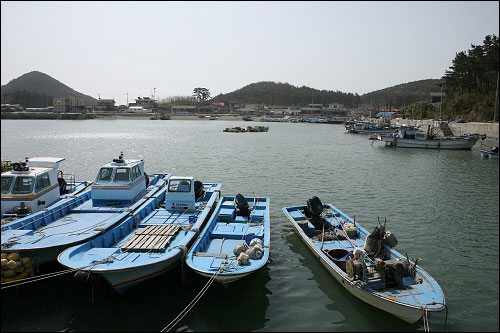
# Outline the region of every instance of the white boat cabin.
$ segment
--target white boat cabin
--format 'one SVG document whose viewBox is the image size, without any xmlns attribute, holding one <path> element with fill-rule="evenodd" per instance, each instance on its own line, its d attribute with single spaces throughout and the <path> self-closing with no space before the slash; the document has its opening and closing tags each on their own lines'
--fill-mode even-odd
<svg viewBox="0 0 500 333">
<path fill-rule="evenodd" d="M 189 211 L 195 209 L 195 181 L 193 177 L 170 177 L 168 183 L 168 187 L 166 195 L 165 204 L 165 209 L 170 210 Z"/>
<path fill-rule="evenodd" d="M 149 184 L 148 178 L 144 171 L 144 160 L 124 160 L 122 152 L 118 159 L 114 159 L 111 163 L 106 164 L 101 167 L 99 171 L 96 179 L 92 186 L 91 197 L 94 203 L 109 204 L 112 202 L 118 204 L 125 204 L 134 201 L 139 195 L 143 193 Z"/>
<path fill-rule="evenodd" d="M 57 201 L 62 193 L 61 192 L 58 177 L 58 168 L 60 163 L 65 160 L 64 158 L 42 157 L 36 158 L 27 158 L 22 162 L 17 162 L 12 164 L 13 170 L 7 171 L 1 174 L 1 214 L 26 214 L 35 213 Z"/>
<path fill-rule="evenodd" d="M 428 134 L 422 131 L 417 127 L 413 126 L 403 125 L 398 129 L 397 133 L 397 137 L 403 139 L 404 139 L 428 140 L 429 136 Z"/>
</svg>

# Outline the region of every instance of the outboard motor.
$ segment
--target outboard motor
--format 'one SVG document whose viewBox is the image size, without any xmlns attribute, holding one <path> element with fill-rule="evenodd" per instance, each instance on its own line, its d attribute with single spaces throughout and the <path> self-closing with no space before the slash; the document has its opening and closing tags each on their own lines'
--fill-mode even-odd
<svg viewBox="0 0 500 333">
<path fill-rule="evenodd" d="M 66 188 L 67 184 L 65 179 L 63 178 L 63 174 L 61 170 L 59 170 L 58 173 L 58 180 L 60 195 L 69 193 L 68 192 L 68 190 Z"/>
<path fill-rule="evenodd" d="M 250 211 L 248 203 L 246 199 L 241 193 L 237 194 L 235 198 L 236 206 L 236 215 L 239 216 L 250 216 Z"/>
<path fill-rule="evenodd" d="M 369 235 L 367 237 L 365 241 L 364 248 L 368 256 L 372 259 L 380 258 L 381 259 L 385 259 L 384 245 L 385 227 L 384 225 L 379 225 L 375 227 L 373 232 Z"/>
<path fill-rule="evenodd" d="M 197 180 L 194 182 L 195 200 L 197 200 L 202 197 L 204 193 L 203 184 L 201 181 Z M 246 203 L 246 200 L 245 201 Z"/>
<path fill-rule="evenodd" d="M 306 214 L 307 217 L 310 218 L 311 223 L 314 225 L 316 230 L 322 230 L 323 226 L 326 222 L 322 216 L 321 218 L 321 214 L 323 211 L 323 205 L 321 201 L 317 196 L 314 196 L 307 201 L 307 205 L 305 210 Z"/>
</svg>

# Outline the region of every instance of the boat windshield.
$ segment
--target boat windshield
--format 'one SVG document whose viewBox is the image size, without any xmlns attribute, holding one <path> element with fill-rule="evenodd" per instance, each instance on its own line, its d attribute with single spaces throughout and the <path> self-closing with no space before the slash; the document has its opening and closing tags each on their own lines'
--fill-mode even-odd
<svg viewBox="0 0 500 333">
<path fill-rule="evenodd" d="M 114 181 L 119 182 L 129 182 L 130 180 L 130 168 L 117 168 L 115 173 L 114 180 Z"/>
<path fill-rule="evenodd" d="M 15 181 L 14 186 L 12 192 L 14 194 L 27 194 L 32 192 L 33 185 L 34 183 L 34 179 L 33 177 L 25 176 L 18 176 Z"/>
<path fill-rule="evenodd" d="M 1 176 L 1 192 L 2 194 L 9 193 L 13 182 L 14 178 L 13 176 Z"/>
<path fill-rule="evenodd" d="M 107 167 L 103 168 L 101 168 L 97 177 L 97 182 L 107 182 L 111 181 L 112 174 L 113 172 L 113 168 Z"/>
<path fill-rule="evenodd" d="M 172 180 L 169 182 L 169 186 L 168 191 L 171 192 L 190 192 L 191 188 L 191 182 L 192 181 L 183 179 L 184 180 Z"/>
</svg>

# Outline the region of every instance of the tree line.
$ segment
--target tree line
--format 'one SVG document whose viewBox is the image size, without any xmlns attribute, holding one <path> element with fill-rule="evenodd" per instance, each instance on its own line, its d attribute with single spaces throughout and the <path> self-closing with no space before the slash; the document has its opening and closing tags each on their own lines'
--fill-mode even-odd
<svg viewBox="0 0 500 333">
<path fill-rule="evenodd" d="M 53 105 L 53 96 L 48 95 L 31 91 L 21 90 L 16 91 L 8 92 L 1 94 L 1 104 L 19 104 L 23 107 L 27 108 L 42 107 L 47 107 Z"/>
<path fill-rule="evenodd" d="M 458 52 L 452 62 L 452 66 L 445 73 L 443 77 L 445 81 L 446 92 L 448 96 L 458 96 L 466 93 L 480 95 L 485 95 L 492 91 L 495 91 L 498 76 L 499 64 L 499 48 L 498 37 L 494 35 L 487 35 L 484 40 L 482 45 L 477 45 L 471 44 L 471 50 Z"/>
</svg>

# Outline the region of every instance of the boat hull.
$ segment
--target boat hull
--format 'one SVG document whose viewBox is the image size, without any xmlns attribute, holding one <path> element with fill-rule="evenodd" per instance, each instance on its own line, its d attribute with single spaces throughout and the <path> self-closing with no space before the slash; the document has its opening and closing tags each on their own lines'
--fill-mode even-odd
<svg viewBox="0 0 500 333">
<path fill-rule="evenodd" d="M 475 144 L 477 142 L 477 138 L 472 138 L 464 139 L 466 138 L 452 139 L 422 140 L 410 139 L 406 139 L 394 137 L 378 137 L 378 139 L 385 142 L 386 146 L 404 148 L 411 148 L 434 149 L 441 149 L 464 150 L 470 150 Z"/>
<path fill-rule="evenodd" d="M 106 280 L 114 289 L 117 293 L 121 294 L 138 284 L 147 280 L 157 277 L 170 271 L 176 267 L 180 262 L 181 256 L 181 252 L 177 251 L 176 255 L 174 255 L 160 262 L 156 262 L 151 264 L 134 267 L 130 267 L 118 270 L 90 270 L 88 271 Z"/>
</svg>

